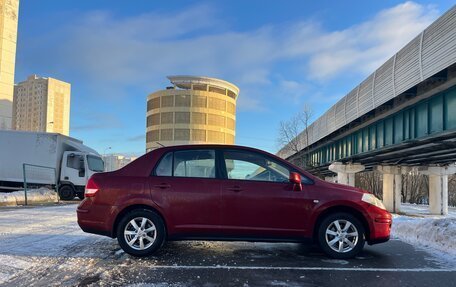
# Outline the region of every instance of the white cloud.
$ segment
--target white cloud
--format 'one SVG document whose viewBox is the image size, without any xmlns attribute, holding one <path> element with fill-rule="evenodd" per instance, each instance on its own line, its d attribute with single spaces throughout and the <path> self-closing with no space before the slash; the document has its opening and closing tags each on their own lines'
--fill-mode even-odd
<svg viewBox="0 0 456 287">
<path fill-rule="evenodd" d="M 108 13 L 97 11 L 83 15 L 69 26 L 64 26 L 47 36 L 39 34 L 39 39 L 31 40 L 32 46 L 26 52 L 46 58 L 46 64 L 57 70 L 68 71 L 82 75 L 98 96 L 112 97 L 115 90 L 124 95 L 128 86 L 143 87 L 151 92 L 166 80 L 164 76 L 172 74 L 192 74 L 219 77 L 233 82 L 241 87 L 240 108 L 257 109 L 265 102 L 264 97 L 271 93 L 271 86 L 276 86 L 273 90 L 302 95 L 307 82 L 329 80 L 344 74 L 350 73 L 366 75 L 379 66 L 433 21 L 437 16 L 437 10 L 410 1 L 380 12 L 369 20 L 354 26 L 335 31 L 325 31 L 320 23 L 312 22 L 291 23 L 287 25 L 259 27 L 253 30 L 238 32 L 229 30 L 218 12 L 210 6 L 202 5 L 176 13 L 150 13 L 124 18 L 118 18 Z M 305 72 L 288 75 L 288 70 L 273 71 L 284 62 Z M 279 82 L 275 83 L 270 77 L 280 72 Z M 31 56 L 27 59 L 44 64 L 41 60 Z M 251 90 L 264 90 L 250 95 Z"/>
<path fill-rule="evenodd" d="M 406 2 L 391 8 L 381 11 L 370 20 L 343 30 L 329 32 L 321 31 L 318 26 L 314 26 L 314 30 L 309 29 L 309 25 L 299 29 L 300 33 L 290 41 L 291 45 L 290 51 L 291 55 L 309 55 L 309 60 L 308 64 L 310 79 L 326 80 L 346 72 L 359 72 L 364 74 L 371 73 L 390 57 L 428 26 L 438 15 L 437 10 L 430 6 L 426 6 L 411 2 Z"/>
</svg>

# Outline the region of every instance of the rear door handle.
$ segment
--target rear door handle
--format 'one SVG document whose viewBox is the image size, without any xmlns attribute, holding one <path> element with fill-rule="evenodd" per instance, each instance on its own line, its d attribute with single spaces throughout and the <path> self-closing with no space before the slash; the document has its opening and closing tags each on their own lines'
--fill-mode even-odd
<svg viewBox="0 0 456 287">
<path fill-rule="evenodd" d="M 170 184 L 164 183 L 160 183 L 162 184 L 154 185 L 155 188 L 166 189 L 170 188 L 171 186 Z"/>
<path fill-rule="evenodd" d="M 227 188 L 229 190 L 235 192 L 239 192 L 243 190 L 240 186 L 235 186 Z"/>
</svg>

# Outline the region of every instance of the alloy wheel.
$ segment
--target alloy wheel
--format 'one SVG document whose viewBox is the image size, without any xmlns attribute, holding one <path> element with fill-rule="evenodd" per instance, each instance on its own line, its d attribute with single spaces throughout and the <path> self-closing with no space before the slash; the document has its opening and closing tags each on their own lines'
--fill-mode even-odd
<svg viewBox="0 0 456 287">
<path fill-rule="evenodd" d="M 129 223 L 125 226 L 124 233 L 124 237 L 127 244 L 132 248 L 136 250 L 143 250 L 147 249 L 152 246 L 156 239 L 157 235 L 156 228 L 154 224 L 150 219 L 143 217 L 137 217 L 127 222 Z"/>
<path fill-rule="evenodd" d="M 327 245 L 333 250 L 339 253 L 344 253 L 352 251 L 355 247 L 357 245 L 359 236 L 358 231 L 355 225 L 349 221 L 340 219 L 332 222 L 327 228 L 325 232 L 325 237 Z"/>
</svg>

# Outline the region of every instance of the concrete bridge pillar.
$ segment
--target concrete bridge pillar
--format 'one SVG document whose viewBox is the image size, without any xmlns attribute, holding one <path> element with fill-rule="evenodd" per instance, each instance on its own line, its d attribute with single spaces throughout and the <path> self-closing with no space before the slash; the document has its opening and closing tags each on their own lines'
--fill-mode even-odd
<svg viewBox="0 0 456 287">
<path fill-rule="evenodd" d="M 346 164 L 339 162 L 334 162 L 329 166 L 329 170 L 333 171 L 333 172 L 337 173 L 337 183 L 351 186 L 355 186 L 355 174 L 364 170 L 365 169 L 364 165 L 358 164 Z"/>
<path fill-rule="evenodd" d="M 405 172 L 405 170 L 399 166 L 377 166 L 377 170 L 383 174 L 383 203 L 388 211 L 398 213 L 396 212 L 400 212 L 401 201 L 402 181 L 402 172 Z"/>
<path fill-rule="evenodd" d="M 443 166 L 445 167 L 437 166 L 419 167 L 420 174 L 429 175 L 429 209 L 431 214 L 446 215 L 448 214 L 448 175 L 456 173 L 456 168 L 455 164 L 450 166 Z"/>
</svg>

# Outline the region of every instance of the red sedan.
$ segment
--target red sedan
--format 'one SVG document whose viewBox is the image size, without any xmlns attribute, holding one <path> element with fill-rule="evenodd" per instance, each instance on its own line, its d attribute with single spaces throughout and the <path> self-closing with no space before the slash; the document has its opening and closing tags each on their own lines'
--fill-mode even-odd
<svg viewBox="0 0 456 287">
<path fill-rule="evenodd" d="M 84 199 L 77 209 L 79 226 L 85 231 L 117 238 L 124 251 L 135 256 L 147 256 L 159 249 L 166 240 L 213 240 L 285 242 L 318 242 L 324 252 L 334 258 L 352 258 L 361 251 L 365 243 L 374 244 L 389 240 L 392 218 L 386 210 L 380 200 L 370 193 L 354 187 L 325 182 L 282 159 L 260 150 L 245 147 L 221 145 L 190 145 L 160 148 L 148 153 L 121 169 L 113 172 L 94 174 L 87 183 Z"/>
</svg>

